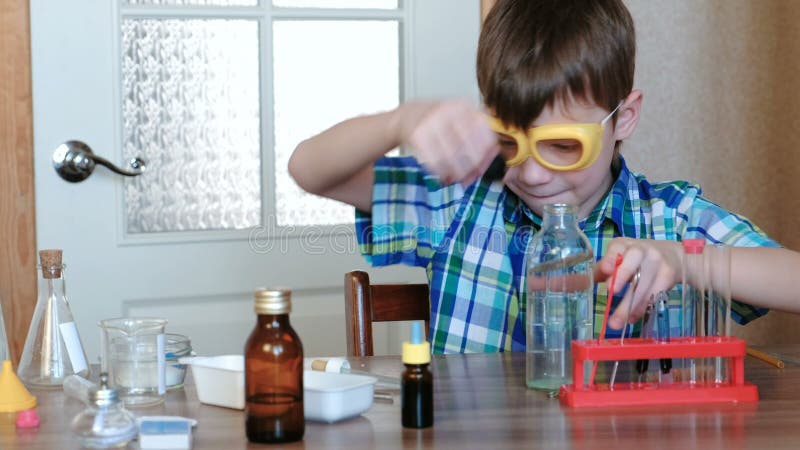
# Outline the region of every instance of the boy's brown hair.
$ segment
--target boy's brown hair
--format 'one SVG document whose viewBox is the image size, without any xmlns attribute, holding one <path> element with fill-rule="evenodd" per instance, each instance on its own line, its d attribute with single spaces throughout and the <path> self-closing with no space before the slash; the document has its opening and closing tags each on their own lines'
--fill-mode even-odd
<svg viewBox="0 0 800 450">
<path fill-rule="evenodd" d="M 505 123 L 524 129 L 547 107 L 570 96 L 580 101 L 591 102 L 611 111 L 632 91 L 635 63 L 635 32 L 632 18 L 621 0 L 498 0 L 485 20 L 478 44 L 477 73 L 479 87 L 485 104 Z"/>
</svg>

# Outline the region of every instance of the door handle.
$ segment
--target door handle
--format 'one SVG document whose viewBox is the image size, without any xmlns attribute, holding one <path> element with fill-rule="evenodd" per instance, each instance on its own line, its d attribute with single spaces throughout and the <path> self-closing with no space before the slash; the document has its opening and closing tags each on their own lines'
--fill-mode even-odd
<svg viewBox="0 0 800 450">
<path fill-rule="evenodd" d="M 129 165 L 134 170 L 125 170 L 117 167 L 106 159 L 94 154 L 90 147 L 83 142 L 75 140 L 70 140 L 59 145 L 55 150 L 53 154 L 53 166 L 58 175 L 65 180 L 71 182 L 79 182 L 89 177 L 97 164 L 102 165 L 117 174 L 130 177 L 140 175 L 145 171 L 146 167 L 145 161 L 139 158 L 133 158 L 129 161 Z"/>
</svg>

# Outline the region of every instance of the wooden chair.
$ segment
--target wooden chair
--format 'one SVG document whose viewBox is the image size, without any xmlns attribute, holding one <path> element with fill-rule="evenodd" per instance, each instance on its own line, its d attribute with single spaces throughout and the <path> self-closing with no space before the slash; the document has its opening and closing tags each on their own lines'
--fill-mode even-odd
<svg viewBox="0 0 800 450">
<path fill-rule="evenodd" d="M 345 286 L 345 307 L 348 356 L 374 356 L 372 322 L 424 320 L 425 324 L 426 336 L 429 323 L 430 310 L 429 289 L 427 284 L 382 284 L 370 285 L 369 276 L 365 271 L 352 271 L 345 274 L 344 282 Z"/>
</svg>

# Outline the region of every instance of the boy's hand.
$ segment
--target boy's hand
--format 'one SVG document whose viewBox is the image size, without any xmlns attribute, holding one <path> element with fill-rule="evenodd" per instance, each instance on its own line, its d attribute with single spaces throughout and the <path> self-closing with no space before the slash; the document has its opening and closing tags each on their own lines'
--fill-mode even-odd
<svg viewBox="0 0 800 450">
<path fill-rule="evenodd" d="M 609 282 L 613 272 L 617 254 L 623 254 L 623 260 L 618 270 L 614 292 L 620 292 L 633 278 L 638 271 L 640 275 L 634 298 L 631 300 L 631 289 L 627 291 L 623 299 L 610 318 L 608 324 L 612 329 L 619 329 L 624 326 L 630 303 L 633 301 L 628 322 L 633 323 L 639 320 L 643 315 L 649 299 L 660 291 L 670 290 L 681 281 L 681 262 L 682 248 L 680 242 L 624 238 L 615 238 L 610 242 L 604 257 L 595 265 L 595 282 Z"/>
<path fill-rule="evenodd" d="M 438 102 L 410 102 L 400 106 L 397 124 L 402 146 L 409 151 L 433 174 L 437 176 L 444 185 L 455 183 L 470 184 L 483 175 L 499 151 L 496 136 L 487 123 L 484 113 L 463 100 L 449 100 Z"/>
</svg>

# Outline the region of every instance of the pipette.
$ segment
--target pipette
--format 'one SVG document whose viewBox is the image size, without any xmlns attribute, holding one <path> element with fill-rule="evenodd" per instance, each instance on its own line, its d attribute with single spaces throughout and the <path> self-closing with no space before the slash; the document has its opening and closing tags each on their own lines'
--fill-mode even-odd
<svg viewBox="0 0 800 450">
<path fill-rule="evenodd" d="M 647 306 L 642 320 L 641 337 L 644 338 L 653 338 L 654 324 L 655 315 L 653 302 L 651 301 Z M 649 359 L 641 359 L 636 361 L 636 370 L 638 374 L 638 380 L 640 384 L 644 375 L 647 371 L 649 366 Z"/>
<path fill-rule="evenodd" d="M 656 321 L 657 337 L 660 342 L 669 342 L 670 330 L 668 303 L 668 297 L 665 291 L 660 291 L 656 296 L 655 305 L 657 318 Z M 671 375 L 672 359 L 668 358 L 664 359 L 660 359 L 660 369 L 664 377 L 661 381 L 668 382 L 672 382 Z"/>
<path fill-rule="evenodd" d="M 620 340 L 620 347 L 624 342 L 625 335 L 630 325 L 629 323 L 632 307 L 635 297 L 635 295 L 641 275 L 640 271 L 637 270 L 629 287 L 626 295 L 630 294 L 630 300 L 629 300 L 627 313 L 625 321 L 625 326 L 621 329 Z M 617 372 L 619 367 L 619 359 L 614 364 L 611 375 L 609 384 L 609 388 L 613 390 Z"/>
<path fill-rule="evenodd" d="M 612 302 L 614 293 L 614 285 L 616 281 L 618 269 L 623 261 L 623 254 L 617 254 L 616 256 L 614 269 L 612 273 L 611 280 L 608 286 L 608 291 L 604 315 L 601 329 L 599 335 L 600 335 L 599 340 L 604 340 L 608 320 Z M 593 361 L 590 379 L 590 386 L 594 385 L 598 363 L 597 361 Z"/>
</svg>

